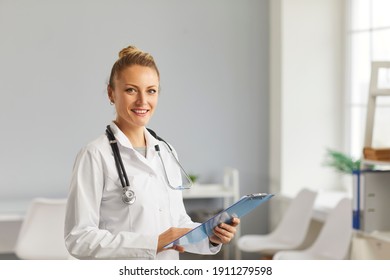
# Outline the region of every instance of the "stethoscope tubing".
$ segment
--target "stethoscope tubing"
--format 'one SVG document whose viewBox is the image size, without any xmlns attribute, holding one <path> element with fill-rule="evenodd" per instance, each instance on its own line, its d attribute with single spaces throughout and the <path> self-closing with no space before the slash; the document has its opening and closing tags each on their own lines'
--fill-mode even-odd
<svg viewBox="0 0 390 280">
<path fill-rule="evenodd" d="M 126 186 L 130 186 L 127 174 L 121 157 L 120 154 L 116 139 L 110 127 L 111 126 L 107 126 L 106 132 L 109 139 L 109 142 L 112 148 L 114 156 L 116 167 L 118 172 L 122 187 L 125 188 Z"/>
<path fill-rule="evenodd" d="M 181 186 L 176 188 L 171 184 L 167 174 L 165 165 L 160 152 L 160 148 L 159 145 L 155 145 L 155 149 L 158 154 L 162 165 L 164 170 L 164 176 L 167 184 L 171 189 L 176 190 L 183 190 L 191 188 L 189 187 L 185 187 Z M 179 167 L 186 178 L 192 185 L 192 182 L 185 170 L 182 166 L 177 158 L 173 152 L 173 151 L 169 145 L 169 144 L 164 141 L 165 140 L 160 140 L 162 141 L 166 144 L 169 149 L 169 153 L 171 153 L 176 163 Z"/>
</svg>

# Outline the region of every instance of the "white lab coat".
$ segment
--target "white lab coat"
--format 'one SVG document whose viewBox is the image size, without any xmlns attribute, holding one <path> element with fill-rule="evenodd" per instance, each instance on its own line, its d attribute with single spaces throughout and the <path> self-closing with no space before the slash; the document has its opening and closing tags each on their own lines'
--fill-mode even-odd
<svg viewBox="0 0 390 280">
<path fill-rule="evenodd" d="M 129 140 L 115 124 L 111 123 L 111 128 L 117 140 L 121 156 L 129 179 L 130 185 L 136 196 L 135 204 L 129 205 L 122 202 L 122 188 L 117 171 L 111 147 L 105 134 L 101 136 L 81 150 L 77 156 L 73 171 L 67 205 L 65 227 L 65 244 L 71 255 L 79 259 L 179 259 L 179 252 L 172 250 L 167 250 L 157 254 L 158 235 L 171 227 L 194 227 L 198 224 L 192 222 L 185 210 L 181 191 L 169 189 L 165 181 L 165 177 L 160 158 L 153 147 L 158 143 L 172 185 L 181 183 L 181 179 L 179 169 L 163 143 L 157 140 L 145 129 L 147 148 L 147 154 L 146 158 L 138 152 L 134 150 Z M 186 248 L 186 251 L 203 254 L 216 254 L 222 246 L 213 247 L 206 238 L 204 241 Z"/>
</svg>

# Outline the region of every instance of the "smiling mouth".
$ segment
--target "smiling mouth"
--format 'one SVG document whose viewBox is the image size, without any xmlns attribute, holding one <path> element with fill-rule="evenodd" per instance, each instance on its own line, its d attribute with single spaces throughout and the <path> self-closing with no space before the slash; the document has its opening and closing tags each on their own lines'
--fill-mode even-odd
<svg viewBox="0 0 390 280">
<path fill-rule="evenodd" d="M 132 109 L 131 111 L 137 115 L 144 115 L 150 111 L 146 109 Z"/>
</svg>

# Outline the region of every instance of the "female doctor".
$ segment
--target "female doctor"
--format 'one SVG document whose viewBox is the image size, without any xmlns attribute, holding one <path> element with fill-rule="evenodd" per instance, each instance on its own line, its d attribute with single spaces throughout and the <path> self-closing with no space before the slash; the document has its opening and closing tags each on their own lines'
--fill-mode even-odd
<svg viewBox="0 0 390 280">
<path fill-rule="evenodd" d="M 120 51 L 118 60 L 113 65 L 107 89 L 110 102 L 116 109 L 116 118 L 107 128 L 107 132 L 84 147 L 77 155 L 73 170 L 67 205 L 65 227 L 65 244 L 70 254 L 79 259 L 179 259 L 179 252 L 186 251 L 201 254 L 216 254 L 223 244 L 229 243 L 234 236 L 240 220 L 234 217 L 231 224 L 223 223 L 214 228 L 213 236 L 186 247 L 175 245 L 165 248 L 164 246 L 198 225 L 191 221 L 185 210 L 181 192 L 182 178 L 179 165 L 175 159 L 175 151 L 170 152 L 170 147 L 145 128 L 156 108 L 158 102 L 160 77 L 158 69 L 152 56 L 132 46 L 130 46 Z"/>
</svg>

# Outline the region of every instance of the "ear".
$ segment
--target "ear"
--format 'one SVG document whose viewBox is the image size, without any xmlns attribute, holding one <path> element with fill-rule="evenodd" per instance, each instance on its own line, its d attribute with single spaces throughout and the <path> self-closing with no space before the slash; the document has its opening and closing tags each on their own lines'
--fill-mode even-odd
<svg viewBox="0 0 390 280">
<path fill-rule="evenodd" d="M 109 100 L 114 103 L 114 97 L 113 90 L 110 85 L 107 85 L 107 92 Z"/>
</svg>

